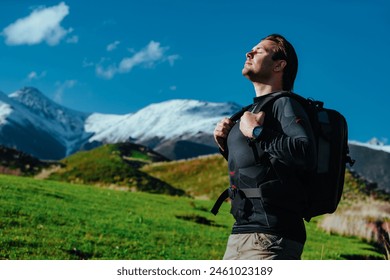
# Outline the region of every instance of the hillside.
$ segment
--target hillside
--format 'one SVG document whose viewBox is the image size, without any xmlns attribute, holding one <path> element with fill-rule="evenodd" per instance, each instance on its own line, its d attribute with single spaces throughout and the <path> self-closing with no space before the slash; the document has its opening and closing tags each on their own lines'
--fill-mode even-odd
<svg viewBox="0 0 390 280">
<path fill-rule="evenodd" d="M 357 174 L 347 170 L 345 177 L 345 182 L 343 194 L 338 210 L 333 215 L 325 215 L 319 219 L 319 227 L 330 233 L 335 233 L 352 236 L 357 236 L 371 242 L 377 243 L 381 250 L 390 259 L 390 197 L 380 189 Z M 228 186 L 227 164 L 221 155 L 214 155 L 183 161 L 178 161 L 155 163 L 145 165 L 141 170 L 177 188 L 183 189 L 186 193 L 196 197 L 216 199 L 221 192 Z"/>
<path fill-rule="evenodd" d="M 174 187 L 139 170 L 143 165 L 153 162 L 167 160 L 162 156 L 157 154 L 145 147 L 129 143 L 122 144 L 107 144 L 94 149 L 90 151 L 84 151 L 76 153 L 60 161 L 64 167 L 55 170 L 49 175 L 49 179 L 81 184 L 92 184 L 125 190 L 138 191 L 142 191 L 154 193 L 176 195 L 184 195 L 183 191 Z"/>
<path fill-rule="evenodd" d="M 343 196 L 339 207 L 334 214 L 324 216 L 319 223 L 320 227 L 330 233 L 334 233 L 341 234 L 345 236 L 357 236 L 367 241 L 377 245 L 379 250 L 386 256 L 386 259 L 390 259 L 390 196 L 381 189 L 369 182 L 364 178 L 362 178 L 355 173 L 347 172 L 346 175 Z"/>
<path fill-rule="evenodd" d="M 133 193 L 81 185 L 19 177 L 0 175 L 0 217 L 0 259 L 26 260 L 35 259 L 43 260 L 48 259 L 64 260 L 75 259 L 143 259 L 147 260 L 158 259 L 193 259 L 202 260 L 222 258 L 233 221 L 229 213 L 228 204 L 224 204 L 219 215 L 215 217 L 209 211 L 213 201 L 196 200 L 184 197 L 148 194 L 139 192 Z M 356 238 L 350 238 L 324 233 L 316 227 L 316 220 L 308 224 L 308 240 L 302 259 L 383 259 L 375 247 Z"/>
<path fill-rule="evenodd" d="M 209 205 L 202 201 L 196 201 L 186 198 L 111 190 L 88 186 L 18 177 L 0 175 L 0 217 L 0 259 L 217 259 L 221 257 L 229 231 L 227 223 L 230 219 L 227 214 L 213 220 L 206 210 Z"/>
<path fill-rule="evenodd" d="M 183 189 L 188 194 L 195 197 L 199 197 L 215 199 L 229 186 L 229 182 L 227 170 L 227 163 L 225 159 L 219 155 L 213 155 L 209 156 L 205 156 L 192 159 L 167 162 L 152 163 L 144 166 L 140 170 L 167 183 L 177 188 Z"/>
<path fill-rule="evenodd" d="M 214 202 L 219 195 L 228 185 L 227 167 L 226 162 L 220 155 L 204 156 L 189 160 L 171 161 L 163 161 L 158 157 L 153 160 L 145 152 L 145 147 L 129 144 L 123 145 L 106 145 L 87 152 L 80 152 L 62 161 L 65 167 L 53 173 L 49 178 L 68 182 L 93 184 L 123 190 L 140 191 L 178 195 L 185 195 Z M 359 237 L 382 246 L 381 250 L 385 254 L 385 248 L 389 248 L 389 233 L 390 209 L 389 196 L 378 190 L 354 173 L 347 171 L 343 196 L 339 207 L 335 214 L 320 217 L 318 225 L 330 233 L 336 233 Z"/>
<path fill-rule="evenodd" d="M 42 169 L 57 165 L 55 162 L 45 162 L 38 159 L 27 154 L 14 149 L 5 147 L 0 145 L 0 174 L 9 174 L 25 176 L 29 176 L 34 175 L 42 171 Z"/>
</svg>

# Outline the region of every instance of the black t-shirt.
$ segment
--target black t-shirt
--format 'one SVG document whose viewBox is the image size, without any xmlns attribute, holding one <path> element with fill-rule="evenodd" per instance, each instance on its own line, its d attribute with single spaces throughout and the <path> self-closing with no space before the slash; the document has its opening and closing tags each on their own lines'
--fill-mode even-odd
<svg viewBox="0 0 390 280">
<path fill-rule="evenodd" d="M 264 129 L 257 144 L 251 142 L 239 131 L 239 120 L 231 130 L 227 139 L 227 155 L 231 188 L 235 189 L 232 195 L 232 213 L 236 220 L 231 233 L 246 233 L 259 232 L 279 235 L 303 243 L 306 239 L 305 228 L 301 213 L 304 198 L 299 177 L 303 170 L 314 165 L 315 161 L 315 151 L 314 138 L 308 117 L 302 106 L 294 98 L 280 97 L 273 103 L 272 108 L 265 109 Z M 248 110 L 257 113 L 266 101 L 278 94 L 278 92 L 254 98 L 254 105 Z M 248 198 L 238 190 L 243 189 L 256 189 L 260 189 L 261 197 Z"/>
</svg>

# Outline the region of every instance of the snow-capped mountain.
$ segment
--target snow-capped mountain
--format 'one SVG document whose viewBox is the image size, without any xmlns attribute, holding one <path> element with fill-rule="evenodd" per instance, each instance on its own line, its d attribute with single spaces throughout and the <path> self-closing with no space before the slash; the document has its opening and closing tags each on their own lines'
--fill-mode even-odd
<svg viewBox="0 0 390 280">
<path fill-rule="evenodd" d="M 114 115 L 95 113 L 89 114 L 72 110 L 59 105 L 46 97 L 38 89 L 26 87 L 7 96 L 0 92 L 0 144 L 20 150 L 42 159 L 60 159 L 81 149 L 87 149 L 105 143 L 114 143 L 130 141 L 151 147 L 171 159 L 177 159 L 215 152 L 216 148 L 213 142 L 212 135 L 216 123 L 222 118 L 231 115 L 241 107 L 233 103 L 215 103 L 192 100 L 173 100 L 150 105 L 134 113 L 122 115 Z"/>
<path fill-rule="evenodd" d="M 382 151 L 389 153 L 390 153 L 390 145 L 386 145 L 382 142 L 380 141 L 376 138 L 372 138 L 371 140 L 366 143 L 358 142 L 360 141 L 355 141 L 353 140 L 349 141 L 349 144 L 360 146 L 375 150 Z"/>
<path fill-rule="evenodd" d="M 377 184 L 378 189 L 383 190 L 388 193 L 390 193 L 390 146 L 380 142 L 374 138 L 367 143 L 363 143 L 356 141 L 349 141 L 349 145 L 351 157 L 356 160 L 355 165 L 351 168 L 355 171 L 361 176 L 369 181 Z"/>
<path fill-rule="evenodd" d="M 64 146 L 66 151 L 66 156 L 78 150 L 80 143 L 88 139 L 91 135 L 85 132 L 84 127 L 84 123 L 88 116 L 88 114 L 69 109 L 59 105 L 43 95 L 41 92 L 34 88 L 30 88 L 26 87 L 9 95 L 10 98 L 25 106 L 35 119 L 36 123 L 40 127 L 49 132 L 51 136 Z"/>
<path fill-rule="evenodd" d="M 150 105 L 133 114 L 121 115 L 107 115 L 95 113 L 90 115 L 85 123 L 85 131 L 94 135 L 88 140 L 91 142 L 113 143 L 129 141 L 140 144 L 146 145 L 170 159 L 177 159 L 188 158 L 204 154 L 208 154 L 217 152 L 212 135 L 215 126 L 218 121 L 224 117 L 229 116 L 240 109 L 240 106 L 233 103 L 215 103 L 192 100 L 172 100 L 164 102 Z"/>
<path fill-rule="evenodd" d="M 133 114 L 123 115 L 124 116 L 114 115 L 92 114 L 87 119 L 85 125 L 86 132 L 93 133 L 92 141 L 111 142 L 121 142 L 130 139 L 140 142 L 146 142 L 153 138 L 157 138 L 163 141 L 179 138 L 184 139 L 190 139 L 201 133 L 211 134 L 216 124 L 222 117 L 227 116 L 238 110 L 239 106 L 233 103 L 214 103 L 191 100 L 171 100 L 164 102 L 150 105 Z"/>
<path fill-rule="evenodd" d="M 68 109 L 57 104 L 46 97 L 36 89 L 32 88 L 24 88 L 7 96 L 4 93 L 0 95 L 0 144 L 9 147 L 17 149 L 37 157 L 45 159 L 58 159 L 70 154 L 78 150 L 82 142 L 87 140 L 90 136 L 84 130 L 84 122 L 88 115 Z"/>
</svg>

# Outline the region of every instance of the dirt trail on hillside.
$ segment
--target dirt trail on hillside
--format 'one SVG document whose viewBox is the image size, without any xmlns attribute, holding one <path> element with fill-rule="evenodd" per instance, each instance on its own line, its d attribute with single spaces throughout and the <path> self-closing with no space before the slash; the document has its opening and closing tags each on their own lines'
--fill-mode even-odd
<svg viewBox="0 0 390 280">
<path fill-rule="evenodd" d="M 60 170 L 61 168 L 61 166 L 57 166 L 59 165 L 44 169 L 41 172 L 34 176 L 35 179 L 47 179 L 51 174 Z"/>
</svg>

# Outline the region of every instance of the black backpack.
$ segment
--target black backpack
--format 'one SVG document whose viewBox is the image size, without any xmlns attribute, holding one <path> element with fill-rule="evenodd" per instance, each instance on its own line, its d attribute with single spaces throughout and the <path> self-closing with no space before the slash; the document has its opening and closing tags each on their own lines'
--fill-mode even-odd
<svg viewBox="0 0 390 280">
<path fill-rule="evenodd" d="M 334 212 L 339 204 L 343 190 L 346 165 L 348 163 L 352 166 L 354 162 L 349 155 L 347 123 L 343 115 L 334 110 L 323 107 L 324 103 L 320 101 L 315 101 L 311 99 L 307 99 L 297 94 L 289 92 L 282 92 L 266 102 L 261 108 L 270 107 L 278 98 L 285 97 L 293 98 L 300 103 L 308 115 L 312 128 L 316 142 L 317 160 L 317 165 L 310 171 L 305 174 L 304 179 L 305 206 L 302 215 L 305 220 L 309 222 L 312 217 Z M 227 197 L 228 193 L 226 190 L 216 202 L 211 212 L 216 215 L 221 204 Z M 245 107 L 231 117 L 231 121 L 236 121 L 252 106 L 250 105 Z"/>
</svg>

